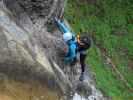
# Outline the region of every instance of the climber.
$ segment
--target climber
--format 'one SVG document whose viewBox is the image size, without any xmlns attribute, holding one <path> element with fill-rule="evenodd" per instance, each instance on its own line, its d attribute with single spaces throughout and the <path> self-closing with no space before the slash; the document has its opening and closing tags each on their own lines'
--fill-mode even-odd
<svg viewBox="0 0 133 100">
<path fill-rule="evenodd" d="M 56 24 L 60 30 L 63 34 L 63 39 L 66 44 L 67 44 L 68 48 L 66 52 L 65 58 L 64 62 L 65 60 L 65 63 L 75 64 L 73 63 L 76 61 L 77 53 L 76 54 L 77 49 L 77 45 L 76 40 L 74 35 L 70 30 L 64 23 L 64 22 L 56 18 L 54 18 L 54 20 Z"/>
<path fill-rule="evenodd" d="M 87 50 L 90 48 L 91 42 L 90 38 L 85 36 L 80 37 L 79 33 L 77 36 L 77 39 L 75 36 L 70 30 L 64 23 L 64 22 L 56 18 L 54 18 L 55 21 L 58 27 L 63 34 L 63 40 L 67 43 L 68 47 L 68 50 L 66 54 L 65 61 L 66 62 L 68 62 L 72 64 L 72 65 L 76 63 L 77 61 L 77 53 L 81 54 L 80 55 L 80 59 L 81 71 L 82 69 L 81 74 L 81 76 L 79 78 L 80 81 L 83 81 L 84 79 L 85 65 L 86 67 L 85 62 L 87 54 Z"/>
<path fill-rule="evenodd" d="M 77 50 L 80 55 L 80 60 L 81 70 L 81 74 L 79 78 L 80 81 L 83 81 L 84 79 L 85 68 L 86 66 L 85 62 L 87 54 L 87 50 L 89 49 L 91 45 L 91 41 L 89 37 L 85 36 L 80 37 L 80 35 L 77 35 L 77 38 L 78 50 Z"/>
</svg>

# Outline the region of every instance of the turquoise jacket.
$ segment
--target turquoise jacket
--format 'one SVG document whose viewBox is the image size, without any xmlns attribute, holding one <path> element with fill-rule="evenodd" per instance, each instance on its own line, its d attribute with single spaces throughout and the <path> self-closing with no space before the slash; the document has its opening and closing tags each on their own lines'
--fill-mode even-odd
<svg viewBox="0 0 133 100">
<path fill-rule="evenodd" d="M 71 40 L 67 42 L 68 46 L 68 50 L 66 55 L 65 58 L 66 62 L 73 62 L 75 59 L 77 55 L 77 46 L 75 41 Z"/>
<path fill-rule="evenodd" d="M 70 30 L 64 23 L 64 22 L 59 20 L 55 18 L 55 23 L 56 21 L 57 26 L 62 33 L 64 34 L 68 32 L 72 33 L 74 38 L 75 39 L 72 39 L 67 42 L 68 48 L 67 55 L 66 53 L 65 60 L 67 62 L 71 62 L 76 58 L 77 54 L 76 50 L 77 52 L 77 46 L 74 34 L 70 31 Z"/>
</svg>

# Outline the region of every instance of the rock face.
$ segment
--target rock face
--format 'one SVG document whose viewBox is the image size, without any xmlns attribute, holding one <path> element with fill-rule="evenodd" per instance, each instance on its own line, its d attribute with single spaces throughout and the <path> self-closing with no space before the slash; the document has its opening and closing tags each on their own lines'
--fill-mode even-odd
<svg viewBox="0 0 133 100">
<path fill-rule="evenodd" d="M 57 30 L 53 30 L 53 32 L 51 33 L 47 32 L 48 23 L 51 21 L 53 16 L 58 16 L 59 18 L 62 14 L 64 9 L 64 0 L 2 0 L 4 1 L 0 1 L 0 73 L 4 73 L 13 78 L 17 80 L 24 81 L 38 81 L 44 85 L 44 84 L 50 88 L 58 91 L 66 95 L 63 100 L 70 100 L 72 99 L 71 95 L 76 92 L 83 91 L 85 90 L 87 94 L 88 98 L 93 96 L 97 99 L 95 100 L 103 100 L 103 96 L 97 90 L 92 83 L 91 85 L 88 80 L 86 80 L 85 85 L 78 81 L 78 78 L 80 74 L 80 66 L 78 65 L 74 66 L 64 65 L 63 60 L 64 56 L 62 47 L 66 45 L 64 43 L 62 40 L 62 35 Z M 94 99 L 90 99 L 88 100 L 92 100 Z"/>
<path fill-rule="evenodd" d="M 54 66 L 56 64 L 52 62 L 53 64 L 51 65 L 49 54 L 50 54 L 51 50 L 49 51 L 50 47 L 53 46 L 52 42 L 56 42 L 56 38 L 49 33 L 45 30 L 44 23 L 42 24 L 36 23 L 39 22 L 40 20 L 40 12 L 36 11 L 34 12 L 30 11 L 30 13 L 25 7 L 29 7 L 30 5 L 34 8 L 34 2 L 36 2 L 38 6 L 46 6 L 46 3 L 49 8 L 49 13 L 44 11 L 47 9 L 42 9 L 43 11 L 42 12 L 46 14 L 44 15 L 43 16 L 43 22 L 48 20 L 54 12 L 50 12 L 52 10 L 54 10 L 51 5 L 53 5 L 49 3 L 55 3 L 62 2 L 61 0 L 56 0 L 50 1 L 52 0 L 46 0 L 44 4 L 44 0 L 25 0 L 21 2 L 16 0 L 5 0 L 4 2 L 0 0 L 0 50 L 0 71 L 1 73 L 5 73 L 11 77 L 16 79 L 18 80 L 33 81 L 35 80 L 47 85 L 48 87 L 52 87 L 53 89 L 60 88 L 57 90 L 65 92 L 66 88 L 70 88 L 70 84 L 66 81 L 65 76 L 61 75 L 63 74 L 61 70 L 56 65 L 56 72 L 59 71 L 58 75 L 62 76 L 62 82 L 59 82 L 59 80 L 55 72 L 55 68 L 54 71 L 52 65 Z M 21 7 L 22 4 L 26 4 L 25 5 L 23 9 L 23 6 Z M 34 16 L 34 21 L 30 18 Z M 36 19 L 34 15 L 38 16 L 37 17 Z M 36 22 L 35 24 L 33 23 L 35 20 Z M 38 27 L 35 25 L 38 24 Z M 31 8 L 33 11 L 35 10 Z M 51 13 L 50 15 L 48 14 Z M 45 41 L 47 42 L 42 42 Z"/>
<path fill-rule="evenodd" d="M 13 14 L 17 17 L 18 22 L 22 24 L 26 23 L 27 25 L 27 22 L 25 22 L 25 18 L 28 16 L 34 24 L 39 25 L 36 27 L 43 26 L 52 18 L 52 17 L 56 15 L 57 16 L 61 16 L 63 12 L 64 8 L 64 2 L 66 1 L 62 0 L 4 0 L 5 3 L 8 8 L 9 9 L 11 10 Z"/>
</svg>

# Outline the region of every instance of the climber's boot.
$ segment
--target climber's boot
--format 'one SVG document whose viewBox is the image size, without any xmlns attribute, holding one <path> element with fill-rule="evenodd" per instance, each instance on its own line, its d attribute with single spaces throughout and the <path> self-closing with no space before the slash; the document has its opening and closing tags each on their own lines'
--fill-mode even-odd
<svg viewBox="0 0 133 100">
<path fill-rule="evenodd" d="M 85 77 L 84 74 L 84 72 L 82 72 L 79 78 L 80 81 L 83 81 Z"/>
</svg>

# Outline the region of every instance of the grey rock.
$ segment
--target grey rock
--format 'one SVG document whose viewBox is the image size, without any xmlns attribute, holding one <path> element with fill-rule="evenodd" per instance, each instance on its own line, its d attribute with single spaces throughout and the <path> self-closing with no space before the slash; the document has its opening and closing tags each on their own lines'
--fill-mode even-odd
<svg viewBox="0 0 133 100">
<path fill-rule="evenodd" d="M 75 92 L 79 92 L 80 95 L 84 94 L 85 97 L 90 97 L 90 99 L 93 95 L 95 98 L 103 98 L 101 99 L 95 99 L 98 100 L 104 100 L 102 93 L 97 90 L 94 85 L 94 84 L 89 83 L 91 79 L 87 77 L 84 82 L 79 82 L 80 68 L 79 64 L 73 65 L 75 66 L 65 65 L 63 62 L 64 55 L 63 48 L 65 44 L 62 40 L 62 34 L 58 31 L 56 31 L 56 30 L 51 33 L 47 32 L 48 22 L 51 22 L 53 16 L 57 16 L 59 17 L 61 16 L 64 9 L 64 0 L 3 0 L 4 2 L 0 1 L 0 73 L 3 73 L 17 80 L 22 81 L 37 81 L 53 90 L 53 89 L 58 91 L 65 95 L 63 100 L 71 100 L 72 96 Z M 1 77 L 0 81 L 2 81 Z"/>
<path fill-rule="evenodd" d="M 33 8 L 35 6 L 42 6 L 44 0 L 34 0 L 36 1 L 36 5 L 30 0 L 26 0 L 22 1 L 18 0 L 4 0 L 4 2 L 0 1 L 0 73 L 4 73 L 16 80 L 24 81 L 22 80 L 29 81 L 38 81 L 42 84 L 47 86 L 52 89 L 54 89 L 58 88 L 58 91 L 62 91 L 65 92 L 70 86 L 71 85 L 66 83 L 68 83 L 68 81 L 64 83 L 58 81 L 57 76 L 58 70 L 56 70 L 56 74 L 52 66 L 51 62 L 49 61 L 49 57 L 52 50 L 48 51 L 50 47 L 53 47 L 54 40 L 56 39 L 53 35 L 54 39 L 53 41 L 53 38 L 46 37 L 48 33 L 41 24 L 38 24 L 40 28 L 38 28 L 34 25 L 38 23 L 33 24 L 33 20 L 31 20 L 30 15 L 33 16 L 31 11 L 29 14 L 26 9 L 26 8 L 21 7 L 21 5 L 30 6 Z M 48 6 L 51 9 L 52 3 L 56 1 L 60 2 L 60 0 L 50 1 L 52 0 L 47 0 L 47 3 L 46 0 L 43 6 L 46 7 Z M 39 18 L 38 13 L 40 12 L 35 12 L 36 18 L 37 21 Z M 53 13 L 54 12 L 50 12 L 51 10 L 48 10 L 50 11 L 45 14 L 49 16 L 49 13 Z M 61 79 L 66 81 L 65 77 Z M 35 11 L 39 9 L 37 8 L 36 7 Z M 45 48 L 42 46 L 46 45 L 46 47 Z M 55 6 L 55 10 L 56 8 L 58 6 Z M 61 77 L 62 75 L 64 73 L 61 73 Z M 47 8 L 43 8 L 44 10 Z M 67 84 L 66 86 L 65 88 L 65 84 Z M 47 20 L 44 18 L 43 18 L 43 19 Z M 63 88 L 61 87 L 64 86 Z"/>
</svg>

